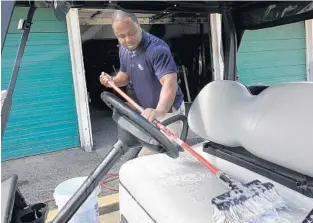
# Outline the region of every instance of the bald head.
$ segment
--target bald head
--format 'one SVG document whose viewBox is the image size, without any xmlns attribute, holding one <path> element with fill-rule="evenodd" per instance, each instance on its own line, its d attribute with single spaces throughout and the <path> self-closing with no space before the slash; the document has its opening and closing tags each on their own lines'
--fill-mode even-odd
<svg viewBox="0 0 313 223">
<path fill-rule="evenodd" d="M 139 23 L 136 16 L 134 15 L 136 14 L 126 12 L 121 10 L 117 10 L 113 13 L 112 18 L 112 24 L 117 21 L 119 21 L 128 20 L 128 19 L 132 21 L 138 25 L 139 25 Z"/>
<path fill-rule="evenodd" d="M 112 25 L 113 31 L 120 43 L 122 45 L 130 50 L 135 50 L 139 45 L 142 37 L 141 36 L 141 29 L 137 19 L 135 15 L 131 13 L 129 13 L 119 10 L 118 10 L 113 13 L 112 18 Z"/>
</svg>

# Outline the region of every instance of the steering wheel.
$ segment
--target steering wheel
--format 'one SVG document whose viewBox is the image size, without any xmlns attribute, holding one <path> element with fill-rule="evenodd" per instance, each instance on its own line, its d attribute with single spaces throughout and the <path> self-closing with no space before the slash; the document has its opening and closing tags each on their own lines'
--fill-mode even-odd
<svg viewBox="0 0 313 223">
<path fill-rule="evenodd" d="M 173 158 L 177 158 L 179 155 L 179 151 L 181 151 L 181 148 L 172 142 L 156 127 L 152 123 L 147 120 L 140 114 L 132 109 L 129 105 L 119 98 L 113 94 L 105 91 L 101 95 L 102 100 L 107 104 L 107 106 L 113 110 L 113 119 L 119 126 L 127 131 L 137 138 L 141 144 L 147 145 L 153 149 L 159 150 L 160 146 L 165 149 L 165 153 Z M 176 121 L 183 121 L 183 130 L 181 136 L 184 140 L 187 136 L 187 120 L 186 116 L 181 115 L 177 115 L 163 121 L 161 124 L 168 125 Z"/>
</svg>

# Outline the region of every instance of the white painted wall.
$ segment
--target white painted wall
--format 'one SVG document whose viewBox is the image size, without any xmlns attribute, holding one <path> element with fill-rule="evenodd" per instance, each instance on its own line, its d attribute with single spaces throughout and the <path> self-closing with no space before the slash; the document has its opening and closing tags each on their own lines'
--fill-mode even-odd
<svg viewBox="0 0 313 223">
<path fill-rule="evenodd" d="M 81 25 L 80 27 L 82 39 L 82 43 L 83 42 L 90 39 L 110 39 L 115 38 L 111 25 Z M 200 29 L 198 24 L 180 25 L 175 25 L 166 25 L 166 34 L 164 38 L 166 39 L 170 38 L 177 37 L 183 34 L 193 34 L 200 33 Z M 149 32 L 151 25 L 142 25 L 143 29 Z M 208 34 L 208 26 L 204 24 L 204 32 Z"/>
<path fill-rule="evenodd" d="M 79 23 L 78 10 L 72 7 L 67 14 L 66 19 L 68 29 L 69 45 L 71 57 L 72 70 L 74 85 L 75 95 L 75 99 L 77 111 L 79 127 L 79 131 L 81 148 L 88 152 L 92 152 L 93 144 L 92 132 L 87 93 L 84 65 L 83 58 L 82 49 L 82 45 L 80 33 L 80 27 Z"/>
</svg>

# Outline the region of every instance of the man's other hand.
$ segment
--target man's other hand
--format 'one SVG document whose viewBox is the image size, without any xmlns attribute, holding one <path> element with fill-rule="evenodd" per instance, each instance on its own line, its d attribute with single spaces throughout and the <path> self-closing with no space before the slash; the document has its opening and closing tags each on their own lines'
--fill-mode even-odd
<svg viewBox="0 0 313 223">
<path fill-rule="evenodd" d="M 155 119 L 162 118 L 166 115 L 166 112 L 155 110 L 157 109 L 148 108 L 146 109 L 145 109 L 143 113 L 141 115 L 147 119 L 147 120 L 151 121 Z"/>
<path fill-rule="evenodd" d="M 108 81 L 111 81 L 109 80 L 113 81 L 113 78 L 108 74 L 104 72 L 103 71 L 99 78 L 101 84 L 107 87 L 111 87 L 108 83 Z"/>
</svg>

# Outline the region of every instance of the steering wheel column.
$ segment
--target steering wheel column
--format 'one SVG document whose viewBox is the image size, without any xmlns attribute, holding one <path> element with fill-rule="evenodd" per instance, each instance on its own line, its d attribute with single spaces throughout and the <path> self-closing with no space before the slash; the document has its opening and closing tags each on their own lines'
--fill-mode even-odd
<svg viewBox="0 0 313 223">
<path fill-rule="evenodd" d="M 113 119 L 117 124 L 118 134 L 118 138 L 131 148 L 139 151 L 133 153 L 135 158 L 143 146 L 154 150 L 160 153 L 166 153 L 166 151 L 153 137 L 146 134 L 138 129 L 132 121 L 122 116 L 115 111 L 113 111 Z M 180 137 L 184 142 L 187 138 L 188 128 L 187 117 L 179 114 L 171 117 L 161 122 L 165 127 L 179 121 L 183 123 L 182 131 Z M 179 146 L 177 150 L 182 150 Z"/>
</svg>

